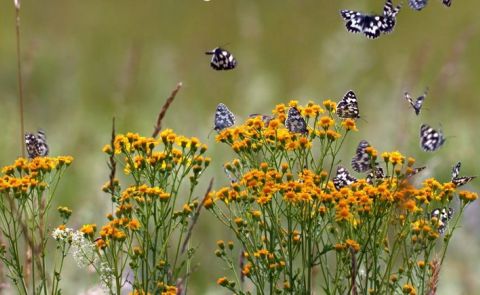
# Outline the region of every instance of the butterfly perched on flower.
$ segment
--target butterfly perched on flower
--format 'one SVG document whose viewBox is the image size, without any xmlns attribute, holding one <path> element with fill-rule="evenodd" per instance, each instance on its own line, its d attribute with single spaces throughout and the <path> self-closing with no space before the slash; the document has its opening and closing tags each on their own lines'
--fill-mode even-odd
<svg viewBox="0 0 480 295">
<path fill-rule="evenodd" d="M 299 133 L 306 134 L 308 131 L 306 122 L 299 111 L 296 107 L 291 107 L 288 112 L 287 119 L 286 117 L 285 124 L 286 128 L 292 133 Z"/>
<path fill-rule="evenodd" d="M 357 119 L 360 118 L 359 113 L 357 98 L 355 94 L 352 90 L 349 90 L 344 96 L 337 105 L 337 110 L 336 112 L 338 116 L 339 117 L 344 119 L 347 118 Z"/>
<path fill-rule="evenodd" d="M 420 143 L 421 147 L 424 151 L 431 152 L 432 152 L 438 149 L 443 145 L 446 140 L 443 135 L 441 131 L 438 131 L 426 124 L 422 124 L 420 130 Z"/>
<path fill-rule="evenodd" d="M 420 96 L 415 100 L 410 96 L 408 92 L 405 92 L 404 95 L 405 98 L 410 104 L 413 108 L 417 116 L 418 115 L 419 115 L 422 105 L 427 95 L 428 91 L 429 90 L 426 90 L 423 95 Z"/>
<path fill-rule="evenodd" d="M 461 162 L 459 162 L 453 167 L 452 171 L 451 182 L 457 187 L 464 185 L 476 178 L 476 176 L 471 176 L 459 177 L 460 170 L 461 166 Z"/>
<path fill-rule="evenodd" d="M 357 180 L 357 179 L 351 175 L 350 174 L 344 167 L 340 166 L 337 167 L 336 175 L 333 179 L 333 182 L 336 189 L 339 190 L 344 187 L 352 184 L 358 181 Z"/>
<path fill-rule="evenodd" d="M 237 63 L 236 59 L 235 59 L 231 53 L 226 50 L 219 47 L 216 48 L 210 51 L 205 52 L 205 54 L 209 55 L 213 55 L 212 56 L 210 64 L 213 69 L 218 70 L 230 70 L 235 68 Z"/>
<path fill-rule="evenodd" d="M 274 117 L 273 115 L 257 114 L 250 114 L 249 117 L 252 118 L 261 117 L 261 118 L 263 122 L 265 127 L 268 127 L 269 124 L 272 119 L 274 119 Z"/>
<path fill-rule="evenodd" d="M 401 5 L 394 8 L 391 0 L 387 0 L 384 6 L 384 10 L 382 15 L 368 15 L 360 12 L 349 10 L 341 10 L 341 15 L 346 22 L 346 27 L 349 32 L 358 33 L 362 33 L 368 38 L 374 39 L 378 37 L 383 33 L 390 33 L 393 29 L 396 23 L 396 16 L 401 9 Z"/>
<path fill-rule="evenodd" d="M 366 178 L 366 182 L 371 185 L 373 185 L 374 184 L 373 180 L 376 179 L 381 180 L 388 177 L 389 176 L 386 176 L 384 171 L 382 167 L 376 166 L 367 174 Z"/>
<path fill-rule="evenodd" d="M 359 172 L 365 172 L 371 169 L 371 163 L 370 156 L 367 152 L 366 149 L 371 146 L 370 145 L 366 140 L 361 140 L 358 145 L 355 156 L 352 159 L 351 164 L 354 171 Z"/>
<path fill-rule="evenodd" d="M 448 224 L 448 223 L 452 218 L 454 213 L 454 209 L 453 208 L 449 208 L 443 207 L 445 208 L 437 208 L 433 210 L 432 209 L 431 215 L 430 213 L 431 218 L 435 218 L 437 221 L 438 227 L 438 231 L 440 234 L 444 234 L 447 228 Z"/>
<path fill-rule="evenodd" d="M 25 143 L 26 149 L 30 159 L 33 159 L 37 157 L 43 157 L 47 156 L 49 152 L 49 148 L 46 141 L 46 136 L 44 131 L 39 129 L 36 135 L 31 133 L 25 133 Z"/>
<path fill-rule="evenodd" d="M 214 129 L 218 132 L 226 128 L 228 128 L 234 125 L 235 123 L 235 117 L 233 113 L 229 110 L 225 104 L 221 103 L 220 102 L 217 106 L 215 114 L 214 123 Z"/>
</svg>

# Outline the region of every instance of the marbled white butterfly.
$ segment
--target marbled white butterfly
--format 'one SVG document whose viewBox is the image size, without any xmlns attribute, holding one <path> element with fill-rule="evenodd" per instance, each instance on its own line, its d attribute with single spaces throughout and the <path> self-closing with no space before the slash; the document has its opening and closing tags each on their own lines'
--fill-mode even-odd
<svg viewBox="0 0 480 295">
<path fill-rule="evenodd" d="M 212 56 L 210 64 L 213 69 L 218 70 L 227 70 L 234 69 L 236 66 L 237 62 L 236 60 L 231 53 L 226 50 L 219 47 L 216 48 L 210 51 L 205 52 L 205 54 L 209 55 L 213 55 Z"/>
<path fill-rule="evenodd" d="M 431 214 L 431 218 L 436 218 L 437 220 L 438 227 L 438 231 L 440 234 L 444 234 L 447 228 L 448 224 L 448 223 L 452 218 L 454 213 L 454 209 L 452 208 L 448 208 L 448 209 L 445 207 L 441 209 L 439 208 L 432 210 Z"/>
<path fill-rule="evenodd" d="M 420 141 L 421 147 L 424 151 L 431 152 L 432 152 L 440 148 L 444 143 L 446 139 L 444 138 L 442 133 L 441 131 L 437 131 L 426 124 L 422 124 L 420 130 Z"/>
<path fill-rule="evenodd" d="M 39 129 L 37 135 L 30 133 L 25 133 L 25 141 L 26 149 L 30 159 L 32 159 L 38 157 L 43 157 L 47 156 L 49 152 L 49 148 L 46 141 L 46 136 L 44 131 Z"/>
<path fill-rule="evenodd" d="M 384 7 L 383 15 L 370 15 L 364 14 L 360 12 L 349 10 L 341 10 L 341 14 L 346 22 L 346 27 L 349 32 L 357 33 L 361 32 L 367 37 L 373 39 L 379 37 L 383 33 L 390 33 L 393 29 L 396 23 L 396 16 L 400 10 L 401 5 L 394 8 L 391 0 L 387 0 Z"/>
<path fill-rule="evenodd" d="M 376 166 L 375 168 L 370 171 L 366 177 L 366 182 L 371 185 L 373 185 L 374 184 L 373 180 L 376 179 L 382 180 L 383 179 L 387 177 L 384 172 L 383 168 Z"/>
<path fill-rule="evenodd" d="M 459 177 L 460 170 L 461 166 L 461 162 L 459 162 L 453 167 L 452 172 L 451 182 L 457 187 L 459 187 L 466 184 L 476 178 L 476 176 L 473 176 Z"/>
<path fill-rule="evenodd" d="M 371 146 L 370 145 L 366 140 L 361 140 L 358 145 L 357 150 L 356 148 L 356 153 L 351 162 L 352 167 L 354 171 L 359 172 L 365 172 L 370 169 L 371 169 L 371 163 L 370 156 L 366 151 L 366 149 Z"/>
<path fill-rule="evenodd" d="M 296 107 L 291 107 L 288 112 L 287 119 L 286 117 L 285 124 L 286 128 L 292 133 L 299 133 L 306 134 L 308 131 L 306 122 Z"/>
<path fill-rule="evenodd" d="M 336 175 L 333 179 L 333 182 L 336 189 L 339 190 L 344 187 L 356 182 L 357 180 L 355 177 L 351 176 L 349 172 L 343 167 L 342 166 L 338 166 L 337 168 Z"/>
<path fill-rule="evenodd" d="M 422 166 L 424 167 L 412 168 L 412 170 L 406 175 L 409 177 L 411 177 L 417 174 L 427 168 L 425 167 L 427 166 Z"/>
<path fill-rule="evenodd" d="M 228 128 L 234 125 L 235 123 L 235 117 L 233 113 L 227 108 L 227 106 L 222 103 L 219 103 L 216 109 L 214 121 L 214 129 L 218 132 L 226 128 Z"/>
<path fill-rule="evenodd" d="M 452 0 L 442 0 L 443 4 L 448 7 L 450 7 L 452 3 Z"/>
<path fill-rule="evenodd" d="M 421 10 L 427 5 L 428 0 L 409 0 L 409 5 L 412 9 L 420 11 Z"/>
<path fill-rule="evenodd" d="M 425 99 L 427 95 L 428 91 L 428 88 L 424 93 L 424 94 L 420 96 L 415 100 L 410 96 L 408 92 L 405 92 L 404 95 L 405 98 L 410 104 L 413 108 L 417 116 L 418 115 L 419 115 L 423 102 Z"/>
<path fill-rule="evenodd" d="M 360 118 L 359 113 L 359 112 L 356 94 L 351 90 L 346 93 L 342 99 L 337 105 L 337 113 L 338 117 L 343 118 L 351 118 L 355 119 Z"/>
</svg>

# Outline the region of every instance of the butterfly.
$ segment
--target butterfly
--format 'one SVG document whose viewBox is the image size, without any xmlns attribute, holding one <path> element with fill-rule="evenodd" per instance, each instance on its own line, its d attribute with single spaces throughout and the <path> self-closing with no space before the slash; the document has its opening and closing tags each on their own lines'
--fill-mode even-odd
<svg viewBox="0 0 480 295">
<path fill-rule="evenodd" d="M 443 136 L 442 132 L 441 131 L 437 131 L 426 124 L 422 124 L 420 130 L 420 140 L 421 148 L 425 151 L 430 152 L 434 151 L 438 149 L 443 145 L 446 140 Z"/>
<path fill-rule="evenodd" d="M 43 157 L 47 156 L 49 152 L 49 148 L 46 141 L 46 136 L 44 131 L 42 130 L 38 130 L 37 135 L 30 133 L 25 133 L 25 143 L 26 149 L 30 159 L 33 159 L 37 157 Z"/>
<path fill-rule="evenodd" d="M 453 167 L 452 172 L 451 182 L 457 187 L 464 185 L 476 178 L 476 176 L 460 177 L 459 178 L 459 174 L 461 166 L 461 162 L 459 162 Z"/>
<path fill-rule="evenodd" d="M 296 107 L 291 107 L 288 112 L 287 119 L 286 117 L 285 124 L 286 128 L 292 133 L 300 133 L 305 134 L 309 131 L 307 131 L 307 126 L 306 122 Z"/>
<path fill-rule="evenodd" d="M 452 208 L 448 208 L 448 209 L 445 207 L 441 209 L 439 208 L 432 210 L 431 215 L 430 213 L 431 218 L 436 218 L 438 223 L 438 231 L 440 234 L 444 234 L 446 230 L 448 225 L 448 221 L 452 219 L 454 213 L 454 209 Z"/>
<path fill-rule="evenodd" d="M 351 90 L 346 93 L 342 99 L 337 105 L 337 113 L 338 117 L 343 118 L 351 118 L 355 119 L 360 118 L 359 113 L 359 112 L 356 94 Z"/>
<path fill-rule="evenodd" d="M 427 95 L 428 90 L 426 90 L 423 95 L 420 96 L 415 100 L 410 96 L 408 92 L 405 92 L 404 95 L 405 99 L 409 102 L 414 109 L 416 115 L 419 115 L 422 105 Z"/>
<path fill-rule="evenodd" d="M 443 4 L 448 7 L 450 7 L 452 3 L 452 0 L 442 0 Z"/>
<path fill-rule="evenodd" d="M 420 11 L 421 10 L 427 5 L 428 0 L 409 0 L 409 5 L 412 9 Z"/>
<path fill-rule="evenodd" d="M 274 117 L 273 115 L 256 114 L 250 114 L 249 117 L 252 118 L 261 117 L 261 118 L 263 122 L 265 127 L 269 126 L 270 121 L 275 118 Z"/>
<path fill-rule="evenodd" d="M 216 48 L 210 51 L 205 52 L 205 54 L 209 55 L 213 55 L 212 56 L 210 64 L 213 69 L 218 70 L 230 70 L 235 68 L 237 63 L 236 59 L 235 59 L 231 53 L 226 50 L 219 47 Z"/>
<path fill-rule="evenodd" d="M 336 189 L 339 190 L 344 187 L 351 184 L 356 182 L 357 180 L 355 177 L 351 176 L 349 172 L 343 167 L 342 166 L 338 166 L 337 168 L 336 175 L 333 179 L 333 182 Z"/>
<path fill-rule="evenodd" d="M 238 182 L 238 179 L 234 176 L 232 172 L 230 171 L 225 167 L 224 166 L 224 171 L 226 175 L 229 179 L 231 183 L 233 183 Z"/>
<path fill-rule="evenodd" d="M 417 174 L 427 168 L 425 167 L 427 166 L 422 166 L 424 167 L 420 167 L 414 168 L 410 171 L 412 172 L 409 172 L 407 176 L 410 177 L 411 177 Z"/>
<path fill-rule="evenodd" d="M 383 33 L 390 33 L 393 29 L 396 23 L 396 16 L 400 10 L 401 5 L 394 8 L 391 0 L 387 0 L 384 7 L 383 15 L 370 15 L 364 14 L 360 12 L 349 10 L 341 10 L 341 15 L 346 22 L 346 27 L 349 32 L 357 33 L 361 32 L 368 38 L 374 39 L 378 37 Z"/>
<path fill-rule="evenodd" d="M 218 132 L 226 128 L 228 128 L 234 125 L 235 123 L 235 117 L 233 113 L 229 110 L 225 104 L 221 103 L 220 102 L 217 106 L 215 114 L 214 123 L 214 129 Z"/>
<path fill-rule="evenodd" d="M 371 165 L 370 156 L 366 151 L 366 149 L 371 146 L 370 145 L 366 140 L 361 140 L 358 145 L 355 156 L 352 159 L 351 164 L 354 171 L 359 172 L 365 172 L 371 168 Z"/>
<path fill-rule="evenodd" d="M 366 182 L 371 185 L 375 184 L 373 182 L 374 179 L 383 179 L 387 177 L 384 172 L 383 168 L 376 166 L 375 168 L 370 171 L 366 177 Z"/>
</svg>

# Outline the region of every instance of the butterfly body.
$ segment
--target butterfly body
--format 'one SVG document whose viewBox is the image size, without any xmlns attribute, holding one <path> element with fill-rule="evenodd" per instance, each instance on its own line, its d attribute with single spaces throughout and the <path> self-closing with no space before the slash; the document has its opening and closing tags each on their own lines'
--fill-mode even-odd
<svg viewBox="0 0 480 295">
<path fill-rule="evenodd" d="M 218 70 L 230 70 L 235 68 L 237 63 L 237 62 L 233 55 L 228 51 L 219 47 L 216 48 L 210 51 L 205 52 L 205 54 L 209 55 L 213 55 L 212 56 L 210 64 L 213 69 Z"/>
<path fill-rule="evenodd" d="M 426 124 L 422 124 L 420 130 L 420 141 L 421 147 L 423 150 L 428 152 L 432 152 L 440 148 L 444 143 L 446 139 L 444 137 L 441 131 L 438 131 Z"/>
<path fill-rule="evenodd" d="M 336 175 L 333 179 L 333 182 L 336 189 L 339 190 L 344 187 L 352 184 L 356 182 L 357 180 L 356 178 L 351 175 L 350 174 L 344 167 L 340 166 L 337 167 Z"/>
<path fill-rule="evenodd" d="M 337 105 L 337 113 L 338 117 L 345 119 L 345 118 L 349 118 L 356 119 L 360 118 L 357 99 L 356 94 L 351 90 L 346 93 L 342 99 Z"/>
<path fill-rule="evenodd" d="M 392 32 L 396 23 L 396 16 L 399 11 L 401 6 L 393 7 L 391 0 L 387 0 L 385 4 L 384 9 L 383 15 L 370 15 L 362 13 L 357 11 L 347 10 L 341 10 L 341 15 L 346 22 L 346 27 L 349 32 L 356 33 L 362 33 L 368 38 L 374 39 L 379 37 L 383 33 L 388 33 Z"/>
<path fill-rule="evenodd" d="M 308 133 L 307 126 L 306 122 L 299 111 L 296 107 L 291 107 L 288 112 L 287 119 L 286 117 L 285 124 L 286 128 L 292 133 L 300 133 L 304 134 Z"/>
<path fill-rule="evenodd" d="M 30 133 L 25 133 L 25 145 L 30 159 L 32 159 L 38 157 L 43 157 L 47 156 L 49 152 L 49 148 L 46 141 L 46 136 L 44 131 L 42 130 L 38 130 L 37 135 Z"/>
<path fill-rule="evenodd" d="M 218 132 L 226 128 L 228 128 L 234 125 L 235 123 L 235 117 L 233 113 L 229 110 L 225 104 L 221 103 L 220 102 L 217 106 L 215 114 L 214 123 L 214 129 Z"/>
</svg>

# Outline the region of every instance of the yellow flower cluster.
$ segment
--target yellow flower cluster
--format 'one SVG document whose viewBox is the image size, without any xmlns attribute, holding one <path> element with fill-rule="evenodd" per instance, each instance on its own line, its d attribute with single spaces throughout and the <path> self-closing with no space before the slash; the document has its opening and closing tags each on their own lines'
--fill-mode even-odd
<svg viewBox="0 0 480 295">
<path fill-rule="evenodd" d="M 28 160 L 24 158 L 18 158 L 13 165 L 4 166 L 1 171 L 4 175 L 0 177 L 0 192 L 9 192 L 11 191 L 15 194 L 23 194 L 28 193 L 29 189 L 38 188 L 43 191 L 46 187 L 47 183 L 43 181 L 45 179 L 45 175 L 53 171 L 62 169 L 68 166 L 72 163 L 73 159 L 71 156 L 60 156 L 58 157 L 38 157 L 31 160 Z"/>
<path fill-rule="evenodd" d="M 354 120 L 350 119 L 343 120 L 340 128 L 336 126 L 336 122 L 333 116 L 336 105 L 330 101 L 325 101 L 324 106 L 328 110 L 328 114 L 320 117 L 325 111 L 320 105 L 310 102 L 305 106 L 299 106 L 297 101 L 290 101 L 289 105 L 279 104 L 272 112 L 273 114 L 272 119 L 266 120 L 260 115 L 256 117 L 250 118 L 242 125 L 225 129 L 220 132 L 215 139 L 219 142 L 223 142 L 229 144 L 236 153 L 257 152 L 264 147 L 272 148 L 289 151 L 302 150 L 310 148 L 314 139 L 334 141 L 342 137 L 341 130 L 350 131 L 357 131 L 356 125 Z M 307 124 L 313 122 L 312 127 L 309 127 L 309 136 L 303 136 L 299 134 L 291 133 L 284 125 L 287 117 L 288 107 L 296 107 L 304 118 Z"/>
</svg>

